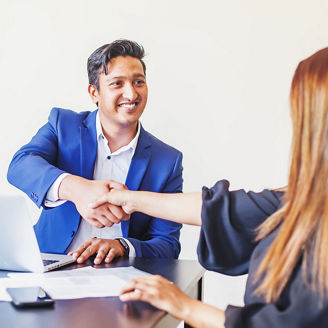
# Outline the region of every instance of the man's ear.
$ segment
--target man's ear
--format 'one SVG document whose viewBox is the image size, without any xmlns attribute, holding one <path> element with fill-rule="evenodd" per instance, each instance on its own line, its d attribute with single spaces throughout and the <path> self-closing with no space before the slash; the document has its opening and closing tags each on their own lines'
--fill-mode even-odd
<svg viewBox="0 0 328 328">
<path fill-rule="evenodd" d="M 97 88 L 93 85 L 90 84 L 88 87 L 88 92 L 93 102 L 93 103 L 97 104 L 98 102 L 98 98 L 99 94 Z"/>
</svg>

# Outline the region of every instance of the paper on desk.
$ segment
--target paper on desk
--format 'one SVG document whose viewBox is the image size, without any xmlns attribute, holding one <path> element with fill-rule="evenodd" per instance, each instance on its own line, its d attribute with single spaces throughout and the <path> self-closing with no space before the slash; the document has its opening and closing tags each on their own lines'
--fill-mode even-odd
<svg viewBox="0 0 328 328">
<path fill-rule="evenodd" d="M 17 287 L 40 286 L 48 292 L 53 299 L 70 299 L 90 297 L 95 297 L 118 296 L 120 291 L 127 282 L 134 278 L 150 275 L 131 266 L 127 267 L 96 269 L 92 267 L 85 267 L 80 269 L 59 271 L 50 272 L 41 274 L 29 273 L 11 273 L 9 278 L 4 278 L 0 279 L 0 300 L 7 301 L 11 300 L 5 289 L 9 287 Z"/>
</svg>

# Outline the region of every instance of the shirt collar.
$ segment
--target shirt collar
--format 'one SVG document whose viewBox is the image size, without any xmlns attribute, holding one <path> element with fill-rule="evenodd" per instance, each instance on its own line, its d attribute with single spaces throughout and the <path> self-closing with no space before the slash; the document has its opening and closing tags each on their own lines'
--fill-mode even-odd
<svg viewBox="0 0 328 328">
<path fill-rule="evenodd" d="M 140 133 L 140 123 L 138 120 L 138 123 L 137 132 L 135 136 L 130 142 L 130 143 L 122 147 L 113 153 L 111 154 L 118 154 L 127 150 L 132 149 L 132 156 L 134 155 L 137 145 Z M 101 125 L 99 113 L 99 109 L 97 112 L 96 119 L 96 124 L 97 138 L 98 142 L 102 139 L 106 141 L 106 145 L 108 142 L 103 132 L 102 126 Z"/>
</svg>

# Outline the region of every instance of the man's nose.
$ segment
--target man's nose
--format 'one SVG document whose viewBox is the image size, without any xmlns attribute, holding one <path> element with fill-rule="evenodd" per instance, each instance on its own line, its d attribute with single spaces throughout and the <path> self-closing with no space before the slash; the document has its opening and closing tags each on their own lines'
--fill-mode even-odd
<svg viewBox="0 0 328 328">
<path fill-rule="evenodd" d="M 132 101 L 136 99 L 138 95 L 133 84 L 129 83 L 126 83 L 124 87 L 123 94 L 124 98 L 128 99 L 128 100 Z"/>
</svg>

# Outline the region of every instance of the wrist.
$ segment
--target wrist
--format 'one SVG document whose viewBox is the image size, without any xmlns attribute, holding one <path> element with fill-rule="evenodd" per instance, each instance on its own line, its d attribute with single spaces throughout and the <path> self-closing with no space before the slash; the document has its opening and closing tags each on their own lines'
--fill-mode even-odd
<svg viewBox="0 0 328 328">
<path fill-rule="evenodd" d="M 59 186 L 58 191 L 58 195 L 59 199 L 64 200 L 66 200 L 74 202 L 75 197 L 75 193 L 79 191 L 79 184 L 85 179 L 78 176 L 70 175 L 69 175 L 64 178 Z"/>
<path fill-rule="evenodd" d="M 188 297 L 188 299 L 185 303 L 184 316 L 182 319 L 191 326 L 200 327 L 212 327 L 225 328 L 225 312 L 213 306 L 203 303 L 199 301 Z"/>
<path fill-rule="evenodd" d="M 181 303 L 182 308 L 180 314 L 181 312 L 181 319 L 187 322 L 190 317 L 191 317 L 193 312 L 196 311 L 197 311 L 197 305 L 198 301 L 187 296 L 185 301 Z"/>
<path fill-rule="evenodd" d="M 125 240 L 124 238 L 116 238 L 116 239 L 120 244 L 123 249 L 124 255 L 124 257 L 129 257 L 130 249 L 129 245 L 128 244 Z"/>
<path fill-rule="evenodd" d="M 128 212 L 128 214 L 134 213 L 134 212 L 138 211 L 138 205 L 137 207 L 138 202 L 135 199 L 137 195 L 137 193 L 140 193 L 140 191 L 136 192 L 137 191 L 126 190 L 125 193 L 126 193 L 126 197 L 125 206 L 124 206 Z"/>
</svg>

